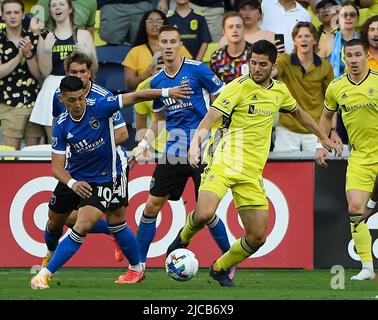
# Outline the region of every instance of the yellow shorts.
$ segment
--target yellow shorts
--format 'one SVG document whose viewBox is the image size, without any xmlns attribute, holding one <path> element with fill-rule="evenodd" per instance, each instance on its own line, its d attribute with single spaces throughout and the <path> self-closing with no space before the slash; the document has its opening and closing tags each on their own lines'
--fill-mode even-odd
<svg viewBox="0 0 378 320">
<path fill-rule="evenodd" d="M 236 209 L 241 210 L 255 209 L 256 210 L 269 210 L 269 205 L 264 188 L 262 177 L 254 178 L 247 177 L 242 173 L 239 172 L 235 174 L 224 174 L 224 167 L 219 165 L 213 165 L 209 168 L 206 168 L 201 178 L 201 185 L 198 191 L 210 191 L 216 194 L 221 200 L 229 188 L 231 189 Z"/>
<path fill-rule="evenodd" d="M 349 162 L 348 164 L 346 176 L 346 188 L 345 186 L 346 191 L 351 190 L 351 189 L 369 192 L 372 192 L 376 176 L 378 173 L 378 164 L 364 165 L 358 164 L 354 162 Z"/>
</svg>

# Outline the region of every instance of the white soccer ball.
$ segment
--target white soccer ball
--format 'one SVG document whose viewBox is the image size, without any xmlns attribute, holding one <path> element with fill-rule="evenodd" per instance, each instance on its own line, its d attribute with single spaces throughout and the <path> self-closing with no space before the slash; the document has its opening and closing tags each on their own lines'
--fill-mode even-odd
<svg viewBox="0 0 378 320">
<path fill-rule="evenodd" d="M 184 248 L 180 248 L 173 251 L 168 255 L 166 259 L 165 264 L 166 271 L 171 278 L 178 281 L 187 281 L 194 277 L 198 271 L 199 264 L 197 259 L 194 253 L 189 250 Z"/>
</svg>

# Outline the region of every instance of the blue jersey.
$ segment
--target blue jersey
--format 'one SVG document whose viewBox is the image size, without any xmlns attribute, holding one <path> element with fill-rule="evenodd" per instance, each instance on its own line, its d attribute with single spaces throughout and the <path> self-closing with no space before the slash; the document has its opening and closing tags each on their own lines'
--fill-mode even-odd
<svg viewBox="0 0 378 320">
<path fill-rule="evenodd" d="M 116 150 L 114 138 L 113 114 L 122 107 L 122 100 L 121 96 L 112 96 L 103 98 L 94 99 L 87 103 L 84 113 L 80 120 L 76 120 L 72 118 L 67 110 L 58 117 L 53 127 L 52 148 L 52 152 L 59 154 L 66 154 L 66 148 L 69 147 L 70 151 L 70 156 L 67 160 L 66 169 L 75 180 L 93 183 L 104 183 L 112 181 L 116 176 L 121 174 L 122 166 L 122 160 Z"/>
<path fill-rule="evenodd" d="M 187 16 L 183 17 L 176 12 L 176 11 L 168 13 L 167 17 L 169 24 L 175 25 L 179 30 L 182 42 L 194 59 L 197 55 L 202 44 L 211 42 L 212 40 L 207 23 L 205 17 L 198 12 L 192 10 Z"/>
<path fill-rule="evenodd" d="M 176 101 L 170 97 L 155 99 L 153 105 L 154 112 L 165 111 L 166 119 L 166 128 L 168 132 L 168 138 L 166 148 L 166 153 L 179 157 L 186 157 L 192 135 L 207 112 L 210 104 L 210 100 L 209 93 L 213 95 L 220 93 L 223 88 L 224 84 L 211 70 L 207 65 L 201 62 L 183 58 L 181 67 L 175 76 L 171 77 L 162 69 L 151 81 L 151 88 L 155 88 L 159 89 L 187 85 L 195 92 L 187 99 Z"/>
</svg>

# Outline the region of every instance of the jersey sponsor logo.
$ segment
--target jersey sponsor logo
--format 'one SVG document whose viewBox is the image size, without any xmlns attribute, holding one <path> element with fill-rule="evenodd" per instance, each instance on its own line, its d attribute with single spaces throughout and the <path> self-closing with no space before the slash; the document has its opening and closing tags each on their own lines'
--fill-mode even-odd
<svg viewBox="0 0 378 320">
<path fill-rule="evenodd" d="M 222 83 L 220 79 L 219 80 L 218 76 L 215 75 L 212 79 L 212 80 L 214 83 L 215 84 L 218 86 L 220 86 Z"/>
<path fill-rule="evenodd" d="M 194 19 L 190 21 L 190 26 L 191 30 L 195 31 L 196 30 L 198 29 L 198 21 Z"/>
<path fill-rule="evenodd" d="M 57 141 L 58 143 L 57 137 L 52 137 L 52 147 L 56 147 L 57 145 Z"/>
<path fill-rule="evenodd" d="M 100 128 L 100 122 L 95 118 L 91 118 L 89 122 L 90 127 L 97 130 L 98 129 Z"/>
<path fill-rule="evenodd" d="M 357 104 L 348 106 L 344 104 L 345 105 L 341 105 L 342 108 L 344 112 L 349 112 L 358 110 L 369 109 L 375 110 L 377 106 L 376 105 L 375 103 L 367 103 L 365 104 Z"/>
<path fill-rule="evenodd" d="M 56 197 L 54 193 L 51 198 L 49 203 L 51 204 L 49 205 L 55 205 L 56 201 Z"/>
<path fill-rule="evenodd" d="M 255 105 L 249 105 L 248 112 L 250 114 L 254 114 L 255 112 Z"/>
<path fill-rule="evenodd" d="M 155 178 L 153 176 L 151 179 L 149 188 L 152 189 L 154 186 L 155 182 Z"/>
<path fill-rule="evenodd" d="M 117 112 L 113 114 L 113 120 L 115 121 L 119 121 L 121 118 L 121 113 L 119 112 Z"/>
</svg>

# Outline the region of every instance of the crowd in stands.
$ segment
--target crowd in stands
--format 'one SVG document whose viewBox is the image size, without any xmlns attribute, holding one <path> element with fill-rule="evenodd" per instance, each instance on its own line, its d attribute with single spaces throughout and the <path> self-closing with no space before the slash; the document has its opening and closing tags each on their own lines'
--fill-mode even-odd
<svg viewBox="0 0 378 320">
<path fill-rule="evenodd" d="M 124 79 L 127 90 L 140 90 L 149 87 L 150 80 L 163 66 L 158 46 L 159 27 L 169 24 L 177 26 L 180 32 L 183 44 L 182 56 L 206 63 L 225 84 L 238 77 L 249 73 L 249 61 L 251 57 L 251 44 L 262 39 L 272 42 L 279 52 L 275 77 L 285 83 L 300 105 L 318 122 L 322 111 L 326 87 L 332 80 L 346 72 L 343 57 L 343 46 L 352 38 L 360 38 L 368 45 L 370 69 L 378 70 L 378 0 L 357 0 L 350 2 L 339 0 L 204 0 L 200 1 L 178 0 L 37 0 L 0 0 L 0 114 L 1 144 L 20 149 L 24 145 L 51 143 L 51 130 L 54 119 L 52 112 L 54 94 L 66 72 L 65 63 L 67 56 L 76 51 L 86 54 L 92 62 L 92 81 L 96 81 L 96 72 L 99 67 L 96 52 L 96 34 L 106 46 L 130 45 L 130 49 L 123 59 Z M 287 152 L 304 150 L 315 151 L 316 137 L 309 133 L 288 114 L 277 119 L 271 147 L 273 151 Z M 152 106 L 146 103 L 135 107 L 134 129 L 144 130 L 152 114 Z M 338 134 L 345 145 L 349 142 L 341 118 L 335 116 L 332 134 Z M 143 133 L 136 134 L 136 140 L 143 138 Z M 156 144 L 156 150 L 162 149 Z"/>
</svg>

